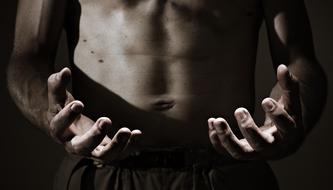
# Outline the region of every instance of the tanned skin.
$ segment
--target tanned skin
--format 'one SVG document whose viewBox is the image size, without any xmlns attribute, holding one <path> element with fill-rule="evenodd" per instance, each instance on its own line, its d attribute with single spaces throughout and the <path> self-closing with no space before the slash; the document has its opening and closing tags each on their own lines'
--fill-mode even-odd
<svg viewBox="0 0 333 190">
<path fill-rule="evenodd" d="M 163 147 L 213 148 L 223 156 L 231 156 L 237 159 L 263 159 L 268 160 L 281 158 L 295 152 L 318 119 L 326 100 L 326 77 L 317 61 L 313 48 L 311 30 L 303 0 L 233 0 L 98 0 L 20 0 L 18 6 L 14 48 L 7 73 L 7 79 L 10 92 L 17 105 L 29 120 L 63 145 L 69 153 L 86 156 L 105 162 L 123 158 L 136 148 Z M 266 23 L 272 57 L 277 75 L 277 82 L 272 91 L 270 96 L 263 100 L 262 105 L 266 115 L 265 123 L 261 126 L 252 119 L 254 104 L 254 80 L 258 31 L 263 22 Z M 62 29 L 66 29 L 71 65 L 71 69 L 65 68 L 59 72 L 54 72 L 54 62 L 58 43 Z M 72 80 L 73 89 L 71 93 L 66 89 Z"/>
</svg>

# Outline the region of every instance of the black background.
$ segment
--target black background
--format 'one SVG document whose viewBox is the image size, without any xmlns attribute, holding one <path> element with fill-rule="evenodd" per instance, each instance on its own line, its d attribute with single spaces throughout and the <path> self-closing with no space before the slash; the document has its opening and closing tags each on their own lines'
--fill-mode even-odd
<svg viewBox="0 0 333 190">
<path fill-rule="evenodd" d="M 53 142 L 39 131 L 33 128 L 22 116 L 9 97 L 5 87 L 5 71 L 8 61 L 12 45 L 14 30 L 14 25 L 16 6 L 16 0 L 4 0 L 0 4 L 0 95 L 0 189 L 25 189 L 44 190 L 51 189 L 53 176 L 64 153 L 61 147 Z M 303 146 L 296 154 L 282 160 L 270 162 L 278 178 L 282 190 L 301 189 L 305 190 L 322 189 L 332 189 L 332 184 L 333 158 L 332 149 L 333 143 L 331 138 L 333 131 L 333 117 L 332 94 L 329 93 L 328 103 L 320 121 L 312 132 L 308 137 Z M 333 81 L 333 15 L 332 11 L 333 7 L 333 1 L 316 1 L 306 0 L 306 3 L 312 25 L 317 56 L 328 76 L 329 82 L 329 92 L 333 87 L 331 81 Z M 256 73 L 257 95 L 257 101 L 256 116 L 258 120 L 262 119 L 262 112 L 259 106 L 262 99 L 268 95 L 275 79 L 268 49 L 267 38 L 264 26 L 261 31 L 261 35 L 259 44 L 257 69 Z M 66 47 L 64 45 L 64 40 L 63 38 L 59 50 L 57 64 L 67 63 Z"/>
</svg>

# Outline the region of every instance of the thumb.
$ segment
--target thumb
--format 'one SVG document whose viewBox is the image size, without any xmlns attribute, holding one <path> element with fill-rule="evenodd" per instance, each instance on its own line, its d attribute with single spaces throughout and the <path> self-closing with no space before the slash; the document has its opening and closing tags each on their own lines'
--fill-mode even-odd
<svg viewBox="0 0 333 190">
<path fill-rule="evenodd" d="M 299 87 L 299 83 L 295 76 L 291 73 L 286 65 L 280 64 L 277 70 L 277 79 L 282 91 L 282 97 L 281 102 L 285 107 L 286 111 L 299 112 L 300 110 L 300 100 Z"/>
<path fill-rule="evenodd" d="M 291 73 L 286 65 L 281 64 L 281 65 L 278 66 L 277 73 L 277 79 L 279 83 L 279 84 L 283 90 L 288 91 L 293 91 L 297 89 L 298 87 L 298 81 L 295 76 Z"/>
<path fill-rule="evenodd" d="M 59 107 L 63 107 L 66 101 L 67 97 L 67 91 L 66 89 L 71 79 L 71 72 L 69 68 L 65 68 L 60 71 L 60 72 L 52 74 L 48 79 L 48 92 L 49 108 L 52 109 L 57 109 L 53 111 L 59 111 Z"/>
</svg>

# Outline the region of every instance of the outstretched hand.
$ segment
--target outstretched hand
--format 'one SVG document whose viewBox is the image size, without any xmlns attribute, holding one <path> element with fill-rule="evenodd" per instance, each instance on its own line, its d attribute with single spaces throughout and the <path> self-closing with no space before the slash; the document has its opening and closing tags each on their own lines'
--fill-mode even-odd
<svg viewBox="0 0 333 190">
<path fill-rule="evenodd" d="M 281 88 L 281 96 L 277 101 L 271 98 L 265 98 L 262 102 L 262 106 L 266 114 L 266 119 L 264 125 L 259 128 L 246 108 L 238 108 L 234 114 L 241 132 L 244 137 L 243 139 L 238 139 L 233 132 L 225 119 L 221 118 L 211 118 L 208 120 L 209 132 L 209 137 L 214 148 L 219 152 L 227 151 L 230 155 L 236 159 L 245 160 L 257 160 L 266 159 L 264 160 L 278 159 L 288 155 L 296 151 L 302 143 L 304 136 L 301 105 L 299 90 L 299 84 L 297 80 L 289 71 L 285 65 L 280 65 L 277 70 L 277 76 L 278 84 Z"/>
<path fill-rule="evenodd" d="M 57 73 L 51 75 L 48 80 L 48 94 L 49 106 L 47 116 L 49 123 L 49 134 L 54 140 L 64 145 L 66 150 L 70 153 L 85 156 L 103 162 L 110 162 L 110 161 L 123 158 L 130 154 L 134 149 L 136 145 L 137 139 L 141 134 L 141 131 L 137 130 L 132 131 L 127 128 L 122 128 L 111 138 L 107 136 L 107 132 L 110 130 L 112 123 L 110 119 L 106 117 L 101 117 L 95 122 L 81 113 L 85 107 L 83 103 L 75 99 L 66 89 L 71 79 L 71 71 L 67 68 L 65 68 Z"/>
</svg>

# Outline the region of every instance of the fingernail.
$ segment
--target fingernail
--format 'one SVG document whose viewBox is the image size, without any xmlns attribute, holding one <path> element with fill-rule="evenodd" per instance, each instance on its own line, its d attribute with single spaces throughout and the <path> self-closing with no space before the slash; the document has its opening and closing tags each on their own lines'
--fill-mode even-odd
<svg viewBox="0 0 333 190">
<path fill-rule="evenodd" d="M 264 103 L 266 104 L 263 105 L 264 110 L 267 112 L 272 112 L 274 110 L 275 106 L 273 102 L 272 101 L 268 101 Z"/>
<path fill-rule="evenodd" d="M 213 124 L 213 123 L 215 119 L 213 118 L 209 118 L 208 121 L 208 126 L 210 130 L 213 130 L 214 129 Z"/>
<path fill-rule="evenodd" d="M 247 112 L 244 110 L 239 111 L 237 114 L 236 114 L 238 118 L 238 120 L 242 121 L 246 119 L 247 117 Z"/>
<path fill-rule="evenodd" d="M 57 76 L 59 80 L 66 81 L 70 79 L 70 73 L 68 72 L 64 72 L 68 69 L 65 68 L 63 69 L 57 74 L 59 76 Z"/>
<path fill-rule="evenodd" d="M 70 108 L 73 112 L 77 113 L 81 113 L 83 109 L 83 106 L 77 103 L 73 103 L 73 104 Z"/>
<path fill-rule="evenodd" d="M 110 119 L 106 117 L 101 117 L 98 122 L 99 127 L 100 126 L 104 125 L 104 123 L 109 123 L 110 121 Z"/>
<path fill-rule="evenodd" d="M 101 129 L 106 128 L 106 127 L 108 124 L 110 120 L 106 118 L 102 118 L 98 120 L 98 125 Z"/>
<path fill-rule="evenodd" d="M 214 126 L 216 126 L 215 129 L 218 133 L 222 133 L 226 131 L 227 127 L 225 123 L 221 121 L 216 121 L 218 122 L 214 123 Z"/>
</svg>

